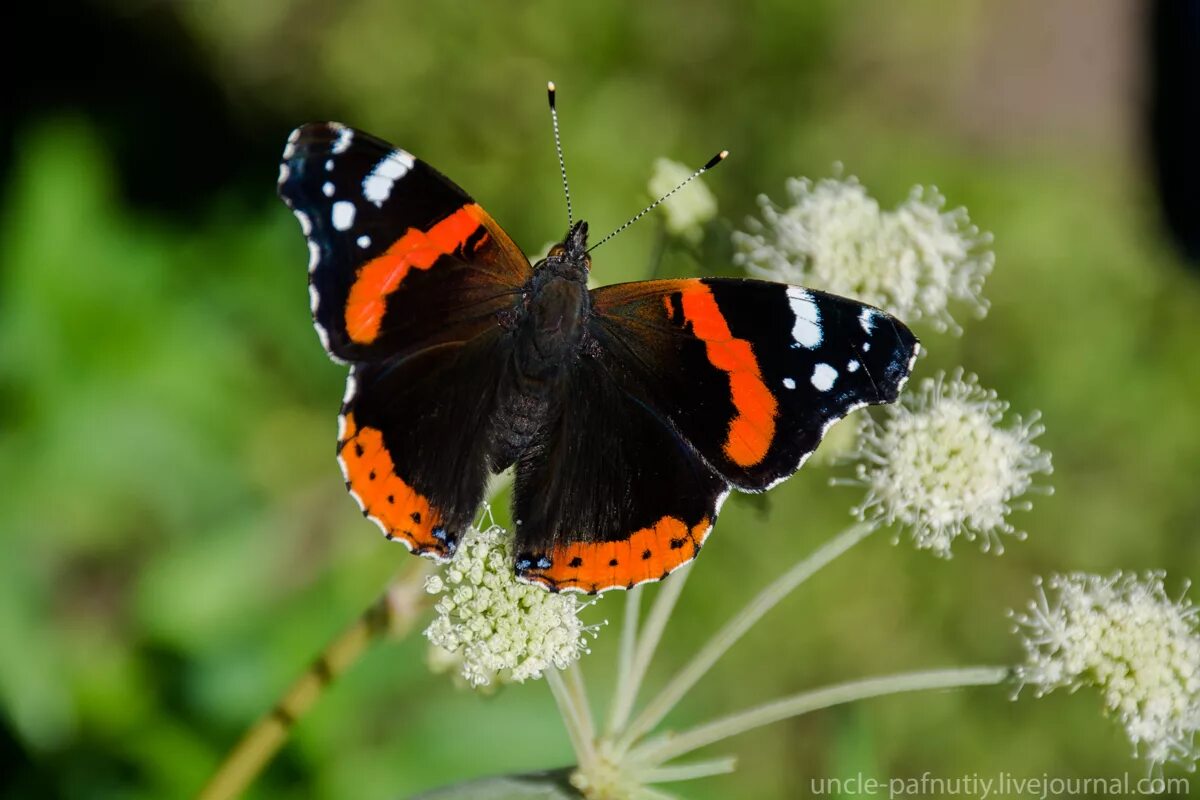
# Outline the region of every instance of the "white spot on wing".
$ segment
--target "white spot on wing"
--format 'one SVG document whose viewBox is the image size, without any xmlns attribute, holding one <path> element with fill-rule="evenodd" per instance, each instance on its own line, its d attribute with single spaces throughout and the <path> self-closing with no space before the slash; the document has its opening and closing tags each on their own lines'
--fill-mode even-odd
<svg viewBox="0 0 1200 800">
<path fill-rule="evenodd" d="M 334 167 L 334 163 L 333 159 L 328 159 L 325 163 L 325 171 L 333 171 Z"/>
<path fill-rule="evenodd" d="M 714 511 L 714 515 L 719 515 L 723 505 L 730 494 L 731 489 L 727 488 L 716 498 Z M 707 535 L 706 531 L 705 537 Z"/>
<path fill-rule="evenodd" d="M 792 378 L 788 377 L 784 378 L 782 382 L 785 387 L 790 390 L 795 389 L 796 385 L 795 381 Z"/>
<path fill-rule="evenodd" d="M 815 366 L 811 379 L 812 385 L 820 391 L 825 392 L 831 389 L 838 375 L 837 370 L 828 364 L 824 363 L 820 363 Z"/>
<path fill-rule="evenodd" d="M 353 226 L 355 215 L 355 207 L 351 202 L 342 200 L 334 203 L 332 207 L 332 223 L 335 229 L 341 231 L 345 231 Z"/>
<path fill-rule="evenodd" d="M 286 163 L 281 163 L 280 166 L 278 180 L 278 184 L 281 185 L 286 182 L 290 175 L 290 169 Z"/>
<path fill-rule="evenodd" d="M 396 149 L 381 159 L 363 181 L 363 193 L 368 201 L 380 207 L 388 199 L 396 181 L 401 179 L 414 165 L 414 157 L 404 150 Z"/>
<path fill-rule="evenodd" d="M 852 373 L 857 371 L 860 367 L 860 363 L 856 360 L 850 360 L 847 365 L 847 370 Z"/>
<path fill-rule="evenodd" d="M 316 314 L 319 304 L 319 295 L 315 286 L 311 283 L 309 284 L 310 304 L 310 308 L 313 314 Z"/>
<path fill-rule="evenodd" d="M 326 197 L 333 197 L 335 190 L 334 184 L 328 181 L 323 184 L 322 191 Z"/>
<path fill-rule="evenodd" d="M 294 155 L 295 151 L 295 143 L 297 142 L 300 135 L 300 129 L 296 128 L 289 134 L 282 157 L 285 160 L 291 159 Z"/>
<path fill-rule="evenodd" d="M 307 242 L 309 253 L 308 271 L 310 274 L 315 272 L 320 261 L 321 253 L 319 246 L 316 241 L 310 238 Z"/>
<path fill-rule="evenodd" d="M 319 324 L 314 322 L 314 327 L 318 335 L 320 341 L 324 349 L 332 355 L 330 339 L 328 333 L 324 327 Z M 340 360 L 335 358 L 335 360 Z"/>
<path fill-rule="evenodd" d="M 360 235 L 356 241 L 359 247 L 364 249 L 370 246 L 371 242 L 370 236 L 365 235 Z"/>
<path fill-rule="evenodd" d="M 338 132 L 331 149 L 332 153 L 336 154 L 340 154 L 346 151 L 349 147 L 353 138 L 353 131 L 347 127 L 335 124 L 335 128 Z"/>
<path fill-rule="evenodd" d="M 305 212 L 298 210 L 293 210 L 294 215 L 300 223 L 303 235 L 308 236 L 312 233 L 312 227 L 310 219 Z"/>
<path fill-rule="evenodd" d="M 872 333 L 874 323 L 875 311 L 870 308 L 864 308 L 859 315 L 860 324 L 865 332 L 869 335 Z"/>
<path fill-rule="evenodd" d="M 803 288 L 791 286 L 786 290 L 790 306 L 795 318 L 792 335 L 795 342 L 809 349 L 819 346 L 823 338 L 820 315 L 819 311 L 811 295 Z"/>
<path fill-rule="evenodd" d="M 903 390 L 910 377 L 916 361 L 921 351 L 921 347 L 919 342 L 914 343 L 913 353 L 909 360 L 907 367 L 907 373 L 899 382 L 897 386 L 897 393 Z"/>
</svg>

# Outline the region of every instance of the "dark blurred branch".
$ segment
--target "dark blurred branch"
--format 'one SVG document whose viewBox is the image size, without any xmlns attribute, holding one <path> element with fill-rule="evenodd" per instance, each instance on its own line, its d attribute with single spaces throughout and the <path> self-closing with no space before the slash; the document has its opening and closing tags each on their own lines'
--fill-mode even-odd
<svg viewBox="0 0 1200 800">
<path fill-rule="evenodd" d="M 223 800 L 241 795 L 279 750 L 295 725 L 316 703 L 328 686 L 358 660 L 372 642 L 383 637 L 402 637 L 409 632 L 425 605 L 427 596 L 423 589 L 427 563 L 422 561 L 405 576 L 396 580 L 376 601 L 320 653 L 309 668 L 289 688 L 272 709 L 255 723 L 226 757 L 198 796 L 199 800 Z"/>
</svg>

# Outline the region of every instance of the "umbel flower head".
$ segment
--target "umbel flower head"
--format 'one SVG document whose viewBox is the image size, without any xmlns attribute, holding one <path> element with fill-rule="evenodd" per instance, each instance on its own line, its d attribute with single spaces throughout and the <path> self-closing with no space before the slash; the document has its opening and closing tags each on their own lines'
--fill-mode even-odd
<svg viewBox="0 0 1200 800">
<path fill-rule="evenodd" d="M 994 256 L 988 248 L 992 237 L 972 225 L 964 207 L 944 212 L 945 200 L 935 187 L 915 187 L 907 199 L 893 210 L 883 210 L 854 177 L 819 180 L 791 178 L 786 183 L 790 204 L 780 208 L 764 195 L 759 197 L 762 218 L 747 219 L 747 230 L 734 232 L 735 260 L 753 276 L 802 285 L 855 298 L 884 309 L 905 321 L 928 320 L 935 329 L 961 331 L 948 310 L 952 300 L 964 303 L 982 317 L 988 305 L 981 295 L 985 278 L 993 268 Z"/>
<path fill-rule="evenodd" d="M 1020 535 L 1007 520 L 1013 509 L 1029 509 L 1029 502 L 1017 500 L 1031 488 L 1034 474 L 1051 472 L 1051 457 L 1032 441 L 1043 432 L 1036 413 L 1026 420 L 1016 417 L 1007 427 L 1002 424 L 1008 405 L 997 398 L 996 392 L 980 388 L 974 375 L 964 377 L 960 369 L 947 378 L 944 374 L 922 381 L 917 390 L 904 393 L 899 402 L 887 407 L 880 422 L 868 415 L 861 416 L 858 450 L 849 457 L 857 461 L 855 477 L 846 483 L 866 487 L 866 498 L 853 512 L 862 520 L 873 520 L 883 524 L 898 524 L 908 530 L 917 547 L 948 558 L 955 538 L 981 539 L 984 551 L 993 546 L 1003 553 L 999 534 Z"/>
<path fill-rule="evenodd" d="M 1038 585 L 1038 597 L 1029 603 L 1026 613 L 1012 615 L 1027 654 L 1016 674 L 1023 685 L 1032 685 L 1038 697 L 1060 687 L 1073 691 L 1082 686 L 1095 686 L 1102 694 L 1106 710 L 1120 720 L 1137 752 L 1157 767 L 1171 760 L 1192 768 L 1200 754 L 1193 739 L 1200 724 L 1200 635 L 1197 630 L 1197 608 L 1186 599 L 1170 600 L 1164 588 L 1162 571 L 1140 576 L 1118 572 L 1106 577 L 1080 573 L 1053 576 Z"/>
<path fill-rule="evenodd" d="M 426 591 L 439 597 L 434 607 L 435 617 L 424 633 L 432 644 L 461 658 L 460 675 L 473 687 L 485 686 L 503 672 L 506 679 L 519 682 L 540 676 L 548 668 L 565 668 L 587 651 L 586 634 L 596 635 L 594 627 L 584 625 L 578 615 L 582 607 L 573 594 L 554 594 L 517 581 L 513 569 L 512 535 L 495 525 L 482 529 L 471 528 L 464 536 L 454 560 L 439 574 L 427 578 Z"/>
<path fill-rule="evenodd" d="M 694 245 L 699 243 L 703 236 L 703 225 L 715 217 L 717 210 L 717 200 L 701 179 L 696 178 L 663 202 L 662 207 L 666 214 L 665 225 L 668 232 Z M 655 160 L 654 169 L 648 184 L 648 191 L 653 198 L 663 197 L 693 174 L 692 169 L 680 163 L 664 158 Z"/>
</svg>

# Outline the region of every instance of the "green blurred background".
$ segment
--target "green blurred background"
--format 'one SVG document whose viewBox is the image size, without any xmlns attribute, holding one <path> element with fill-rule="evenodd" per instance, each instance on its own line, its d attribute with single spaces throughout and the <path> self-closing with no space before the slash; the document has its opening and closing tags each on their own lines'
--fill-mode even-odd
<svg viewBox="0 0 1200 800">
<path fill-rule="evenodd" d="M 917 375 L 962 364 L 1022 411 L 1043 410 L 1056 492 L 1013 520 L 1031 534 L 998 558 L 961 542 L 951 562 L 873 538 L 781 605 L 698 686 L 669 722 L 678 726 L 828 681 L 920 667 L 1013 662 L 1020 654 L 1003 612 L 1030 597 L 1032 576 L 1052 571 L 1169 568 L 1173 592 L 1200 569 L 1198 277 L 1171 245 L 1160 221 L 1146 133 L 1146 7 L 1136 2 L 818 2 L 500 3 L 214 1 L 65 3 L 34 10 L 30 34 L 47 54 L 6 85 L 0 260 L 0 788 L 10 797 L 152 798 L 193 794 L 241 732 L 408 558 L 359 516 L 334 463 L 335 420 L 345 372 L 325 359 L 309 322 L 304 245 L 295 221 L 274 195 L 278 156 L 289 129 L 306 120 L 334 118 L 374 132 L 422 156 L 468 188 L 530 253 L 563 234 L 564 216 L 543 85 L 555 79 L 577 213 L 605 232 L 638 209 L 656 156 L 698 164 L 723 146 L 734 156 L 708 179 L 725 222 L 712 227 L 700 260 L 672 251 L 666 272 L 732 272 L 727 232 L 792 175 L 825 176 L 839 160 L 888 207 L 916 183 L 935 184 L 996 239 L 997 267 L 985 290 L 993 311 L 956 338 L 923 330 L 930 353 Z M 813 715 L 724 743 L 741 761 L 735 775 L 674 787 L 693 798 L 804 796 L 811 777 L 993 774 L 1103 776 L 1145 770 L 1091 692 L 1014 702 L 1000 689 L 893 697 Z M 481 775 L 564 765 L 572 755 L 546 688 L 538 681 L 481 699 L 427 670 L 422 639 L 379 645 L 329 692 L 253 789 L 251 797 L 392 798 Z M 816 464 L 765 498 L 733 497 L 692 577 L 650 679 L 653 687 L 764 582 L 847 523 L 857 491 L 827 486 L 831 468 Z M 597 254 L 595 276 L 605 283 L 643 276 L 656 235 L 656 221 L 639 225 Z M 597 702 L 608 697 L 618 627 L 609 626 L 584 662 Z M 619 622 L 620 592 L 586 613 Z"/>
</svg>

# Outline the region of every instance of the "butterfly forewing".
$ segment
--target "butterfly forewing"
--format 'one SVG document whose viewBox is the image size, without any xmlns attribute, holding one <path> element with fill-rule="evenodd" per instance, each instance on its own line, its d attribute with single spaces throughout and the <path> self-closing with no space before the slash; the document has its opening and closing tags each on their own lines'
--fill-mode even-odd
<svg viewBox="0 0 1200 800">
<path fill-rule="evenodd" d="M 919 344 L 907 327 L 882 311 L 848 299 L 791 286 L 752 280 L 724 279 L 688 279 L 622 284 L 594 289 L 592 331 L 602 354 L 629 392 L 667 418 L 720 475 L 742 491 L 761 491 L 795 472 L 817 445 L 831 424 L 862 405 L 892 402 L 910 373 Z"/>
<path fill-rule="evenodd" d="M 361 362 L 392 358 L 441 342 L 465 340 L 494 326 L 496 312 L 511 306 L 532 271 L 527 259 L 497 224 L 469 195 L 426 163 L 363 132 L 335 123 L 311 123 L 294 131 L 284 152 L 278 192 L 297 216 L 308 241 L 310 298 L 316 327 L 329 354 L 342 361 Z"/>
</svg>

